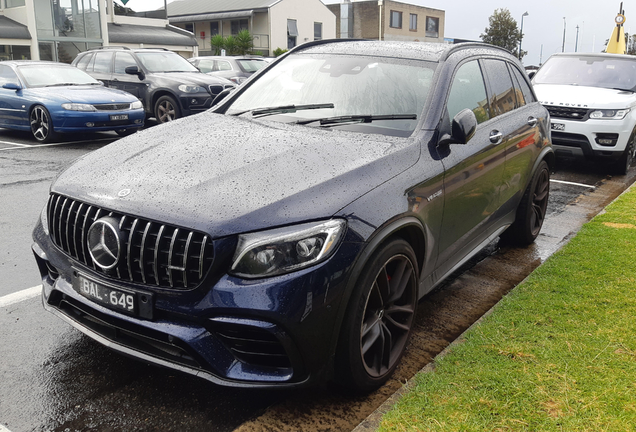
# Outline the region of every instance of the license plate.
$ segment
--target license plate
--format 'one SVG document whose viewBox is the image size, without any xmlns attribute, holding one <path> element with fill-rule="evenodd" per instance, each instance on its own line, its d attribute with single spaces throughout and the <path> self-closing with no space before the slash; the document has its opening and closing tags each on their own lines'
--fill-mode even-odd
<svg viewBox="0 0 636 432">
<path fill-rule="evenodd" d="M 560 131 L 564 131 L 565 129 L 565 124 L 559 123 L 551 123 L 551 129 L 553 130 Z"/>
<path fill-rule="evenodd" d="M 73 280 L 73 288 L 82 295 L 91 300 L 112 309 L 131 315 L 137 315 L 138 309 L 138 303 L 136 293 L 127 292 L 102 285 L 86 278 L 78 274 Z"/>
<path fill-rule="evenodd" d="M 128 120 L 128 114 L 121 114 L 117 115 L 110 115 L 110 120 L 113 121 Z"/>
</svg>

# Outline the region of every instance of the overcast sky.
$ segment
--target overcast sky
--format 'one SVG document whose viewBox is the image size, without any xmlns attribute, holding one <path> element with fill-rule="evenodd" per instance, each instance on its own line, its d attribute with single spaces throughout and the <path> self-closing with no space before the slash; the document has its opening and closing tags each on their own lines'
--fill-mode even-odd
<svg viewBox="0 0 636 432">
<path fill-rule="evenodd" d="M 534 0 L 530 1 L 460 0 L 403 0 L 403 2 L 444 10 L 446 14 L 445 37 L 478 40 L 488 25 L 488 19 L 497 8 L 508 8 L 520 28 L 522 13 L 529 12 L 523 20 L 523 29 L 524 37 L 521 48 L 529 52 L 524 59 L 524 65 L 538 65 L 540 61 L 544 62 L 552 53 L 561 52 L 563 40 L 564 20 L 565 16 L 566 31 L 565 52 L 574 52 L 577 30 L 575 26 L 579 25 L 578 52 L 600 52 L 603 48 L 605 40 L 609 38 L 614 26 L 614 19 L 619 9 L 620 1 L 604 0 Z M 624 2 L 626 19 L 625 30 L 629 33 L 636 32 L 636 2 Z M 151 10 L 163 6 L 163 0 L 129 0 L 126 5 L 136 10 Z M 340 0 L 323 0 L 324 4 L 340 3 Z"/>
</svg>

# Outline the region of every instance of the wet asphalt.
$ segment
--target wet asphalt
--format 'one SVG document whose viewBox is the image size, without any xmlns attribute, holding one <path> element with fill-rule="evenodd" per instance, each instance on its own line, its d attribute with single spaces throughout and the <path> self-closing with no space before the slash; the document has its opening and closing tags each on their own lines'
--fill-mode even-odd
<svg viewBox="0 0 636 432">
<path fill-rule="evenodd" d="M 509 248 L 494 242 L 443 285 L 423 299 L 418 310 L 417 325 L 403 363 L 392 380 L 380 390 L 365 396 L 341 394 L 328 388 L 297 391 L 258 391 L 221 388 L 201 380 L 123 357 L 94 342 L 44 310 L 38 296 L 0 308 L 0 432 L 39 431 L 233 431 L 351 430 L 415 373 L 456 338 L 504 295 L 560 247 L 588 220 L 599 212 L 635 180 L 636 167 L 626 176 L 610 176 L 602 165 L 577 161 L 560 161 L 552 177 L 548 216 L 542 232 L 536 243 L 527 248 Z M 51 146 L 35 146 L 29 135 L 0 129 L 0 297 L 39 285 L 39 276 L 30 250 L 32 229 L 46 201 L 50 183 L 61 170 L 78 157 L 118 139 L 114 134 L 80 137 L 69 143 Z"/>
</svg>

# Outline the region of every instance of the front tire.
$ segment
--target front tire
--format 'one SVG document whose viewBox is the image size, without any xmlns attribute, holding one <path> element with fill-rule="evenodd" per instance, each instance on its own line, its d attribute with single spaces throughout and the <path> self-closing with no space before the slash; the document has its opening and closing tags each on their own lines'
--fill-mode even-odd
<svg viewBox="0 0 636 432">
<path fill-rule="evenodd" d="M 56 137 L 53 127 L 52 120 L 48 111 L 44 106 L 38 105 L 32 109 L 30 116 L 30 126 L 33 137 L 40 143 L 47 143 L 53 141 Z"/>
<path fill-rule="evenodd" d="M 540 164 L 534 175 L 523 196 L 517 210 L 515 222 L 502 234 L 501 239 L 508 243 L 521 246 L 531 244 L 539 234 L 545 219 L 549 194 L 550 169 L 547 163 L 544 159 Z"/>
<path fill-rule="evenodd" d="M 635 139 L 633 135 L 629 141 L 627 146 L 620 158 L 616 163 L 614 167 L 615 173 L 619 175 L 626 175 L 633 162 L 636 151 Z"/>
<path fill-rule="evenodd" d="M 336 360 L 336 369 L 339 383 L 350 389 L 358 391 L 371 391 L 383 385 L 395 370 L 404 352 L 414 322 L 417 304 L 418 273 L 415 255 L 410 245 L 402 239 L 393 239 L 376 251 L 365 266 L 351 297 L 341 332 Z"/>
<path fill-rule="evenodd" d="M 159 98 L 156 102 L 154 108 L 155 118 L 158 123 L 164 123 L 175 120 L 181 117 L 180 109 L 177 103 L 174 98 L 170 96 L 164 95 Z"/>
</svg>

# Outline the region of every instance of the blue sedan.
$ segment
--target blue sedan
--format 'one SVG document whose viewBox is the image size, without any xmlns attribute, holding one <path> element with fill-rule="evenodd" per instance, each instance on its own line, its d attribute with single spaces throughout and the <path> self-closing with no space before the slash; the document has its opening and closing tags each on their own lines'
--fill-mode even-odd
<svg viewBox="0 0 636 432">
<path fill-rule="evenodd" d="M 81 133 L 103 131 L 114 131 L 123 136 L 134 132 L 143 127 L 145 116 L 142 104 L 134 95 L 118 90 L 104 87 L 103 84 L 77 68 L 62 63 L 38 61 L 3 61 L 0 65 L 0 127 L 26 131 L 30 131 L 37 141 L 43 143 L 53 141 L 62 133 Z"/>
</svg>

